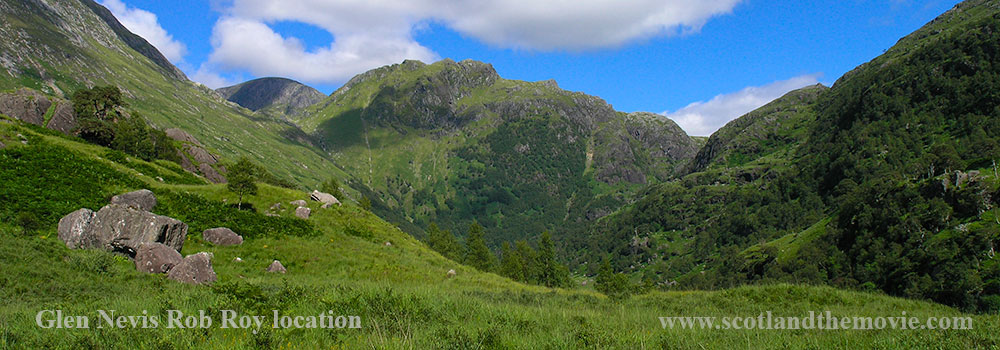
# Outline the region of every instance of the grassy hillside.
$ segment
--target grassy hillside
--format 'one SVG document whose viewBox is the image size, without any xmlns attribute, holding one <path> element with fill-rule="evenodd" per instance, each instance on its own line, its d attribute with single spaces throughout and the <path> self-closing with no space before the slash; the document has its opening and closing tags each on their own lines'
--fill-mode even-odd
<svg viewBox="0 0 1000 350">
<path fill-rule="evenodd" d="M 120 28 L 116 31 L 92 9 L 104 9 L 90 0 L 76 0 L 55 2 L 0 0 L 0 59 L 0 91 L 29 87 L 57 97 L 69 97 L 78 89 L 98 85 L 115 85 L 122 89 L 129 104 L 160 129 L 180 128 L 190 133 L 213 151 L 231 160 L 246 156 L 266 166 L 273 174 L 311 188 L 331 176 L 347 176 L 312 145 L 310 139 L 293 124 L 264 114 L 255 114 L 226 101 L 212 90 L 188 80 L 165 60 L 152 61 L 150 57 L 162 56 L 143 40 Z"/>
<path fill-rule="evenodd" d="M 221 201 L 235 198 L 220 185 L 184 184 L 180 181 L 157 182 L 149 172 L 186 178 L 170 165 L 133 160 L 110 161 L 107 149 L 81 143 L 28 126 L 0 120 L 0 211 L 0 271 L 0 348 L 196 348 L 221 349 L 355 348 L 484 349 L 521 348 L 569 349 L 588 348 L 687 348 L 764 347 L 805 348 L 826 347 L 933 348 L 997 347 L 1000 339 L 992 330 L 1000 326 L 995 316 L 970 316 L 940 305 L 828 288 L 785 285 L 746 287 L 716 292 L 656 292 L 626 300 L 612 300 L 585 289 L 549 289 L 523 285 L 450 262 L 379 218 L 350 204 L 327 210 L 310 204 L 315 214 L 307 221 L 292 218 L 287 210 L 276 217 L 237 210 Z M 109 253 L 68 249 L 55 235 L 56 219 L 81 206 L 98 208 L 113 194 L 147 187 L 159 195 L 156 212 L 184 219 L 191 227 L 183 254 L 210 251 L 219 280 L 211 286 L 192 286 L 137 272 L 129 260 Z M 289 315 L 313 315 L 328 311 L 362 317 L 362 329 L 260 329 L 220 329 L 217 324 L 207 329 L 42 329 L 35 325 L 34 316 L 42 309 L 62 309 L 65 313 L 96 318 L 98 308 L 128 315 L 165 315 L 167 309 L 192 314 L 205 309 L 217 323 L 223 310 L 235 310 L 241 314 L 270 315 L 273 309 Z M 897 316 L 902 309 L 914 317 L 972 317 L 975 330 L 935 331 L 703 330 L 663 329 L 658 316 L 733 316 L 754 317 L 767 310 L 782 316 L 805 316 L 810 311 L 829 311 L 838 316 Z M 201 241 L 200 230 L 220 225 L 229 225 L 247 238 L 242 246 L 217 248 Z M 307 196 L 302 192 L 261 185 L 261 192 L 249 200 L 257 209 Z M 287 274 L 270 274 L 264 268 L 277 258 L 289 269 Z M 27 218 L 38 206 L 50 209 L 51 214 Z M 457 269 L 457 277 L 445 278 L 447 269 Z"/>
<path fill-rule="evenodd" d="M 582 231 L 586 224 L 620 206 L 628 194 L 645 184 L 663 181 L 673 175 L 675 168 L 693 156 L 696 143 L 670 120 L 653 114 L 628 114 L 617 112 L 599 98 L 559 89 L 554 82 L 527 82 L 502 79 L 488 63 L 445 60 L 432 64 L 410 61 L 377 69 L 358 76 L 294 122 L 320 139 L 332 158 L 354 176 L 352 181 L 372 188 L 376 211 L 418 237 L 431 222 L 462 236 L 473 221 L 485 226 L 490 244 L 534 237 L 547 229 L 566 242 L 580 237 L 569 234 Z"/>
</svg>

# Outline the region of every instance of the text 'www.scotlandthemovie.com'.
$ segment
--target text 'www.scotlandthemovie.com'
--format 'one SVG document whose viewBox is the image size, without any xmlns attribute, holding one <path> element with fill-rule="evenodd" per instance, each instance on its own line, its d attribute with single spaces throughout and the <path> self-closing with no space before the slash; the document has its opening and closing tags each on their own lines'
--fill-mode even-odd
<svg viewBox="0 0 1000 350">
<path fill-rule="evenodd" d="M 658 317 L 663 329 L 720 330 L 739 330 L 743 329 L 782 330 L 812 329 L 825 330 L 876 330 L 887 329 L 910 330 L 973 330 L 973 319 L 969 317 L 933 317 L 921 318 L 907 315 L 905 311 L 899 315 L 891 316 L 835 316 L 829 311 L 820 312 L 812 311 L 806 316 L 774 316 L 770 310 L 754 316 L 717 317 L 697 316 L 684 316 Z"/>
</svg>

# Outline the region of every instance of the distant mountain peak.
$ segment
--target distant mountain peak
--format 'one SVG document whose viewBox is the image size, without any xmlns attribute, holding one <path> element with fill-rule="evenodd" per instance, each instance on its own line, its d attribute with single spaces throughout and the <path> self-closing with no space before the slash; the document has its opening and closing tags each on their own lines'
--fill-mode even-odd
<svg viewBox="0 0 1000 350">
<path fill-rule="evenodd" d="M 233 86 L 216 89 L 225 99 L 254 111 L 272 107 L 287 115 L 296 115 L 306 108 L 323 100 L 326 96 L 322 92 L 291 79 L 276 77 L 266 77 L 252 80 Z"/>
</svg>

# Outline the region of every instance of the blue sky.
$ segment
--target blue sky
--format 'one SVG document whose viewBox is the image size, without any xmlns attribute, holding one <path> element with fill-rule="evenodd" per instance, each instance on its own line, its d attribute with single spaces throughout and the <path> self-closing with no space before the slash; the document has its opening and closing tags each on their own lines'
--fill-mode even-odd
<svg viewBox="0 0 1000 350">
<path fill-rule="evenodd" d="M 828 86 L 847 71 L 879 55 L 898 40 L 958 3 L 954 0 L 910 1 L 906 0 L 774 1 L 752 0 L 492 0 L 461 2 L 446 0 L 101 0 L 129 29 L 146 38 L 194 80 L 214 88 L 264 76 L 282 76 L 296 79 L 329 94 L 356 73 L 409 58 L 431 61 L 443 58 L 478 60 L 491 63 L 504 78 L 533 81 L 555 79 L 562 88 L 600 96 L 622 111 L 649 111 L 666 114 L 692 135 L 707 135 L 731 120 L 795 88 L 820 82 Z"/>
</svg>

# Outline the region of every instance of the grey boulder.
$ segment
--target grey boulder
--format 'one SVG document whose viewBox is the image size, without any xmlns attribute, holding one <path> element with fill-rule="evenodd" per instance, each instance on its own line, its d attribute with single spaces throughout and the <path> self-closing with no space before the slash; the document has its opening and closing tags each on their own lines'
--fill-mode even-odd
<svg viewBox="0 0 1000 350">
<path fill-rule="evenodd" d="M 148 273 L 166 273 L 181 263 L 183 259 L 180 253 L 172 248 L 160 243 L 144 243 L 139 246 L 134 261 L 137 270 Z"/>
<path fill-rule="evenodd" d="M 57 231 L 59 239 L 63 241 L 69 249 L 76 249 L 80 247 L 85 235 L 87 229 L 95 217 L 95 213 L 91 210 L 85 208 L 78 210 L 63 217 L 59 222 Z"/>
<path fill-rule="evenodd" d="M 287 272 L 286 268 L 277 260 L 274 260 L 271 265 L 267 268 L 267 271 L 273 273 L 281 273 L 283 274 Z"/>
<path fill-rule="evenodd" d="M 108 251 L 122 253 L 134 258 L 137 250 L 142 243 L 161 243 L 180 252 L 189 227 L 184 223 L 175 219 L 150 213 L 119 205 L 113 204 L 104 207 L 91 217 L 85 208 L 66 216 L 60 222 L 59 237 L 71 248 L 98 248 Z"/>
<path fill-rule="evenodd" d="M 157 202 L 156 198 L 152 191 L 145 189 L 122 194 L 112 197 L 111 204 L 116 204 L 125 206 L 144 211 L 151 211 L 156 206 Z"/>
<path fill-rule="evenodd" d="M 243 238 L 228 228 L 221 227 L 219 228 L 208 229 L 203 232 L 203 239 L 215 245 L 222 246 L 226 246 L 239 245 L 243 243 Z"/>
<path fill-rule="evenodd" d="M 307 202 L 304 200 L 295 200 L 290 202 L 289 203 L 294 206 L 301 207 L 307 206 Z"/>
<path fill-rule="evenodd" d="M 311 209 L 306 207 L 298 207 L 295 212 L 296 216 L 302 219 L 307 219 L 309 218 L 311 213 Z"/>
<path fill-rule="evenodd" d="M 184 283 L 197 285 L 210 283 L 217 280 L 217 276 L 213 268 L 211 261 L 212 255 L 209 253 L 201 252 L 186 257 L 177 265 L 170 269 L 167 274 L 167 278 L 176 281 Z"/>
<path fill-rule="evenodd" d="M 324 203 L 323 207 L 325 208 L 335 204 L 339 206 L 341 203 L 336 197 L 330 194 L 314 190 L 311 194 L 310 197 L 312 200 Z"/>
</svg>

